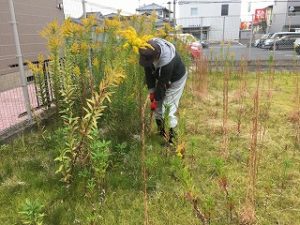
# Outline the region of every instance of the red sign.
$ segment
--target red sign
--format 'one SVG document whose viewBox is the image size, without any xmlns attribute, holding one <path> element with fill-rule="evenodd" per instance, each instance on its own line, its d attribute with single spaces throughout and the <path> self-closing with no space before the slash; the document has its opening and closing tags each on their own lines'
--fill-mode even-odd
<svg viewBox="0 0 300 225">
<path fill-rule="evenodd" d="M 266 21 L 266 10 L 265 8 L 263 9 L 256 9 L 255 12 L 254 19 L 253 23 L 256 24 L 257 24 L 263 21 Z"/>
</svg>

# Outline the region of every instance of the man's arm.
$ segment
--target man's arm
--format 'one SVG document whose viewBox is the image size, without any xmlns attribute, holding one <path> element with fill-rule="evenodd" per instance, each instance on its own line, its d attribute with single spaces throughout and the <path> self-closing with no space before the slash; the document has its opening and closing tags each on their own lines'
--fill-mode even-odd
<svg viewBox="0 0 300 225">
<path fill-rule="evenodd" d="M 152 73 L 152 68 L 150 67 L 144 67 L 145 75 L 146 79 L 146 83 L 148 88 L 150 91 L 155 89 L 156 80 L 155 79 L 154 75 Z"/>
<path fill-rule="evenodd" d="M 165 93 L 167 88 L 170 84 L 170 81 L 172 76 L 174 65 L 174 61 L 173 59 L 170 63 L 160 68 L 158 81 L 156 86 L 155 95 L 155 99 L 158 101 L 162 100 L 165 96 Z"/>
</svg>

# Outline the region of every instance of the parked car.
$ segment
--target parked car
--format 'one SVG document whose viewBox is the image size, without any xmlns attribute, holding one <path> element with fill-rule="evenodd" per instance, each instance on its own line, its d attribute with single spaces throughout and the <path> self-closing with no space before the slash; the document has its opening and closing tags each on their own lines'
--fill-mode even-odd
<svg viewBox="0 0 300 225">
<path fill-rule="evenodd" d="M 297 38 L 300 38 L 300 33 L 296 32 L 277 32 L 279 33 L 274 33 L 270 38 L 266 39 L 263 45 L 262 44 L 262 48 L 273 49 L 293 49 L 294 47 L 294 43 Z"/>
<path fill-rule="evenodd" d="M 205 41 L 201 41 L 200 44 L 201 42 L 202 48 L 208 48 L 209 46 L 209 42 Z"/>
<path fill-rule="evenodd" d="M 260 48 L 263 44 L 266 39 L 270 38 L 273 34 L 274 33 L 268 33 L 266 34 L 265 34 L 261 37 L 260 38 L 255 40 L 254 46 L 258 48 Z"/>
<path fill-rule="evenodd" d="M 294 43 L 294 49 L 299 56 L 300 54 L 300 38 L 297 38 Z"/>
<path fill-rule="evenodd" d="M 199 40 L 196 39 L 193 35 L 188 33 L 183 33 L 185 34 L 174 34 L 170 36 L 175 36 L 175 38 L 179 39 L 181 41 L 186 44 L 190 53 L 192 58 L 194 59 L 199 58 L 202 56 L 202 45 Z"/>
</svg>

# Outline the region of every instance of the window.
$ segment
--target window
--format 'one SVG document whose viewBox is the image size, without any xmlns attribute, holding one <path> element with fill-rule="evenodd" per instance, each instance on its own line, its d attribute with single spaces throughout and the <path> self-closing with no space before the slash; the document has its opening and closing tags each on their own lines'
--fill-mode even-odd
<svg viewBox="0 0 300 225">
<path fill-rule="evenodd" d="M 191 8 L 191 16 L 197 16 L 198 14 L 198 8 Z"/>
<path fill-rule="evenodd" d="M 229 5 L 227 4 L 222 4 L 221 9 L 221 16 L 228 16 L 229 9 Z"/>
</svg>

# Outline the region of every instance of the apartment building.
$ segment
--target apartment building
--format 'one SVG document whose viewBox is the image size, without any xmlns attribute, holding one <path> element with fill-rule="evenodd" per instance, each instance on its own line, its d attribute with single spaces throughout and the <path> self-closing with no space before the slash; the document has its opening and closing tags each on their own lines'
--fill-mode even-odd
<svg viewBox="0 0 300 225">
<path fill-rule="evenodd" d="M 241 9 L 241 1 L 226 1 L 220 0 L 210 1 L 204 0 L 192 1 L 186 0 L 178 1 L 176 20 L 176 24 L 182 27 L 184 33 L 191 33 L 195 36 L 202 40 L 217 41 L 229 41 L 238 40 L 239 36 Z"/>
<path fill-rule="evenodd" d="M 270 28 L 270 32 L 290 31 L 293 32 L 295 31 L 300 32 L 300 1 L 291 0 L 281 1 L 275 0 L 273 6 L 273 10 L 272 23 Z"/>
</svg>

